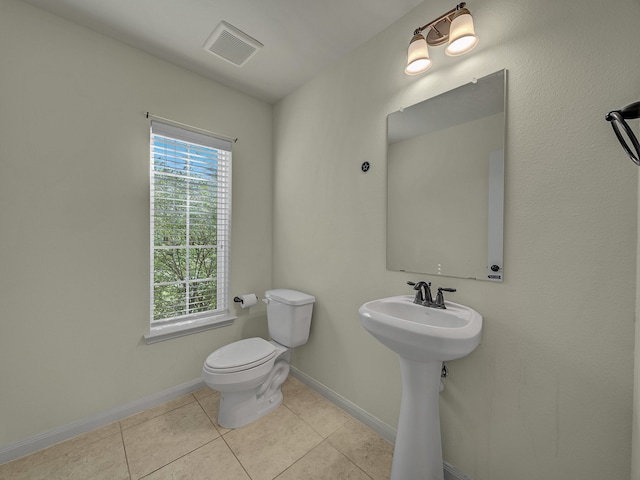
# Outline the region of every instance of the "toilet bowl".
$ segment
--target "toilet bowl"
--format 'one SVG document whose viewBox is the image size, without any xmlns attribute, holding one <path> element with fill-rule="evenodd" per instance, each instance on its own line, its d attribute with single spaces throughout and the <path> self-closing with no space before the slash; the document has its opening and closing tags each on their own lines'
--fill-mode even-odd
<svg viewBox="0 0 640 480">
<path fill-rule="evenodd" d="M 251 338 L 235 342 L 219 349 L 207 357 L 202 372 L 202 378 L 209 387 L 221 393 L 218 415 L 218 423 L 225 428 L 236 428 L 247 424 L 265 415 L 280 405 L 282 401 L 281 386 L 289 372 L 288 354 L 290 349 L 274 342 L 269 342 L 261 338 Z"/>
<path fill-rule="evenodd" d="M 281 386 L 289 374 L 290 353 L 292 349 L 307 342 L 309 333 L 312 305 L 316 301 L 313 296 L 293 290 L 280 289 L 267 291 L 265 297 L 269 330 L 271 341 L 256 337 L 238 341 L 222 347 L 210 354 L 205 361 L 202 370 L 202 378 L 207 386 L 221 393 L 218 414 L 218 424 L 227 428 L 238 428 L 260 418 L 278 407 L 282 402 Z"/>
</svg>

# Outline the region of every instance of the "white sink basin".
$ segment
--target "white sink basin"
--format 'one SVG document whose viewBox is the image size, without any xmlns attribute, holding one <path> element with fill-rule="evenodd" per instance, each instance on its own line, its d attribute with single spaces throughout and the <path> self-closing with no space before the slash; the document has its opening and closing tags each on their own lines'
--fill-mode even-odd
<svg viewBox="0 0 640 480">
<path fill-rule="evenodd" d="M 378 340 L 400 356 L 409 360 L 421 362 L 453 360 L 468 355 L 479 345 L 482 328 L 482 316 L 471 308 L 451 302 L 445 301 L 446 310 L 427 307 L 413 303 L 413 295 L 404 295 L 374 300 L 363 304 L 359 310 L 360 319 L 364 328 Z"/>
</svg>

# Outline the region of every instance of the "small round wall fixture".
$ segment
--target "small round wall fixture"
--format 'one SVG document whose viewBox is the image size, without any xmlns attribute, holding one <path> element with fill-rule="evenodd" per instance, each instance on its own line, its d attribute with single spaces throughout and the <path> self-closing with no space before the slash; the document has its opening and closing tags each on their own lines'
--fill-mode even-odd
<svg viewBox="0 0 640 480">
<path fill-rule="evenodd" d="M 361 171 L 364 173 L 368 172 L 370 168 L 371 167 L 369 162 L 366 161 L 362 163 L 361 167 Z"/>
</svg>

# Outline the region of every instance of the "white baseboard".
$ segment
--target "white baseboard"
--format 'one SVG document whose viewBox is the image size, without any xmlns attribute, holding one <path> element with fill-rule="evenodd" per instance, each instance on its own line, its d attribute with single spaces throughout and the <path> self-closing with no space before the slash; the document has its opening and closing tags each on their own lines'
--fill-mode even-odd
<svg viewBox="0 0 640 480">
<path fill-rule="evenodd" d="M 293 366 L 291 366 L 291 374 L 296 378 L 309 387 L 369 427 L 381 436 L 391 443 L 395 443 L 396 429 L 388 425 L 348 400 Z"/>
<path fill-rule="evenodd" d="M 0 447 L 0 465 L 69 439 L 92 430 L 123 419 L 127 417 L 171 400 L 185 394 L 190 393 L 203 387 L 204 383 L 200 378 L 169 389 L 143 398 L 96 415 L 67 424 L 9 445 Z"/>
<path fill-rule="evenodd" d="M 190 393 L 204 387 L 202 379 L 198 379 L 143 398 L 88 418 L 82 419 L 9 445 L 0 447 L 0 464 L 8 462 L 90 431 L 123 419 L 129 416 L 161 404 L 185 394 Z M 290 371 L 293 376 L 366 425 L 391 443 L 395 442 L 396 430 L 311 377 L 292 366 Z M 448 463 L 444 461 L 444 480 L 473 480 Z"/>
<path fill-rule="evenodd" d="M 291 375 L 344 410 L 352 416 L 360 421 L 391 443 L 395 443 L 395 439 L 397 430 L 383 422 L 311 377 L 302 372 L 294 366 L 291 366 Z M 450 464 L 445 461 L 443 465 L 444 471 L 444 480 L 474 480 L 467 476 Z"/>
<path fill-rule="evenodd" d="M 447 463 L 448 462 L 444 462 L 444 480 L 473 480 L 472 478 L 466 475 L 462 472 L 453 466 Z"/>
</svg>

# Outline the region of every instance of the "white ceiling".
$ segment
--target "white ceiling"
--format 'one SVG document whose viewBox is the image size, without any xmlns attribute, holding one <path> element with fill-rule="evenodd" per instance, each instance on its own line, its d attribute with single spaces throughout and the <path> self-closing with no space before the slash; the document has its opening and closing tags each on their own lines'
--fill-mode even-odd
<svg viewBox="0 0 640 480">
<path fill-rule="evenodd" d="M 134 0 L 23 0 L 28 3 L 112 37 L 130 45 L 271 103 L 287 95 L 325 68 L 399 19 L 422 2 L 421 0 Z M 220 21 L 226 21 L 262 43 L 264 47 L 242 67 L 238 67 L 205 51 L 202 46 Z"/>
</svg>

